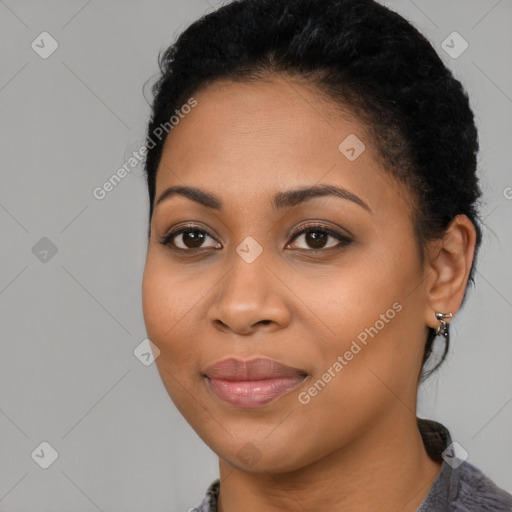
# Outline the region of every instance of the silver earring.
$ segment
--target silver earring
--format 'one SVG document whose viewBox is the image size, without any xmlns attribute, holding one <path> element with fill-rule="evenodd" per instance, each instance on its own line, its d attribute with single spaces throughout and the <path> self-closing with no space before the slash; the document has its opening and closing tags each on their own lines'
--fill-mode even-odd
<svg viewBox="0 0 512 512">
<path fill-rule="evenodd" d="M 448 327 L 449 327 L 448 323 L 444 321 L 444 319 L 453 317 L 453 313 L 448 313 L 446 314 L 435 312 L 436 319 L 440 321 L 440 326 L 437 327 L 436 331 L 436 335 L 441 335 L 445 337 L 449 336 L 448 335 Z"/>
</svg>

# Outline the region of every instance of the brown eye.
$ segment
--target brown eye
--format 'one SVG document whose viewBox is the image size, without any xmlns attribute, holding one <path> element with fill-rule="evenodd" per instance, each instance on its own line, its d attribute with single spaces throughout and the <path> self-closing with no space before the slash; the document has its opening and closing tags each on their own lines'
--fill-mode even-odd
<svg viewBox="0 0 512 512">
<path fill-rule="evenodd" d="M 348 237 L 325 226 L 321 225 L 310 225 L 293 234 L 293 240 L 299 240 L 302 236 L 306 245 L 305 247 L 299 247 L 299 249 L 303 249 L 320 250 L 341 247 L 345 246 L 352 242 Z M 327 246 L 328 241 L 331 237 L 335 243 Z"/>
<path fill-rule="evenodd" d="M 344 247 L 350 244 L 352 240 L 346 236 L 326 226 L 320 225 L 309 225 L 292 234 L 292 240 L 298 240 L 303 237 L 305 246 L 297 248 L 301 250 L 306 250 L 319 251 Z M 161 241 L 163 245 L 168 246 L 179 251 L 190 252 L 197 250 L 209 248 L 214 248 L 218 249 L 222 247 L 206 230 L 193 226 L 184 226 L 165 235 Z M 209 239 L 211 240 L 210 245 L 204 245 Z M 296 243 L 286 246 L 290 247 Z"/>
<path fill-rule="evenodd" d="M 182 250 L 191 250 L 203 248 L 204 241 L 208 239 L 214 240 L 207 231 L 192 227 L 183 227 L 172 232 L 165 236 L 161 243 Z M 214 244 L 208 247 L 220 247 L 220 244 L 214 241 Z"/>
<path fill-rule="evenodd" d="M 315 249 L 320 249 L 325 246 L 330 235 L 324 232 L 316 230 L 317 231 L 308 231 L 304 234 L 305 238 L 305 242 L 311 247 Z"/>
</svg>

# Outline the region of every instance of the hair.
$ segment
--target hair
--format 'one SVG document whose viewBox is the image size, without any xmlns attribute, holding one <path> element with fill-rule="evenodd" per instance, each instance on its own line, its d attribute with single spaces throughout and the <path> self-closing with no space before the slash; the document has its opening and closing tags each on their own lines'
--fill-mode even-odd
<svg viewBox="0 0 512 512">
<path fill-rule="evenodd" d="M 476 229 L 476 245 L 468 282 L 474 285 L 474 268 L 482 237 L 477 206 L 481 195 L 477 175 L 478 135 L 466 91 L 443 62 L 427 39 L 403 17 L 373 0 L 234 0 L 197 20 L 179 35 L 175 43 L 159 54 L 160 75 L 152 87 L 153 99 L 151 115 L 147 128 L 145 169 L 150 202 L 149 220 L 151 224 L 155 195 L 156 176 L 166 138 L 155 140 L 151 137 L 192 95 L 213 82 L 222 79 L 240 82 L 264 80 L 276 76 L 288 77 L 312 87 L 335 108 L 351 112 L 363 122 L 385 170 L 410 192 L 415 237 L 423 263 L 427 242 L 443 237 L 449 222 L 458 214 L 465 214 Z M 445 359 L 449 346 L 449 334 L 445 339 L 444 352 L 436 365 L 425 372 L 427 363 L 432 353 L 437 332 L 428 326 L 421 376 L 424 381 Z"/>
</svg>

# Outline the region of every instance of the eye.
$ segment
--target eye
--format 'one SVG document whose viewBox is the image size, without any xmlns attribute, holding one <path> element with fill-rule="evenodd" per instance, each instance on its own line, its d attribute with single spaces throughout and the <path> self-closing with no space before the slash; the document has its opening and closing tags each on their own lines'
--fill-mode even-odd
<svg viewBox="0 0 512 512">
<path fill-rule="evenodd" d="M 190 252 L 201 249 L 208 248 L 214 248 L 218 249 L 222 247 L 220 243 L 216 242 L 214 238 L 205 230 L 193 225 L 187 225 L 173 230 L 164 236 L 159 242 L 164 245 L 180 251 Z M 323 250 L 340 248 L 350 244 L 352 240 L 343 234 L 329 227 L 319 224 L 309 224 L 292 233 L 292 241 L 304 236 L 304 242 L 309 245 L 305 247 L 298 247 L 302 250 Z M 329 238 L 339 241 L 333 245 L 326 245 Z M 202 246 L 208 238 L 214 242 L 207 246 Z M 287 247 L 294 245 L 290 243 Z"/>
<path fill-rule="evenodd" d="M 340 248 L 350 244 L 352 240 L 343 234 L 336 231 L 329 227 L 319 224 L 310 224 L 295 232 L 294 232 L 292 240 L 295 240 L 303 237 L 304 242 L 310 246 L 308 247 L 299 247 L 299 249 L 322 250 Z M 337 240 L 339 241 L 333 245 L 327 246 L 327 242 L 329 238 Z"/>
<path fill-rule="evenodd" d="M 204 248 L 200 246 L 209 238 L 215 240 L 209 234 L 208 232 L 193 225 L 185 226 L 172 231 L 163 237 L 164 238 L 160 241 L 163 245 L 170 246 L 179 250 L 189 251 Z M 216 242 L 214 244 L 209 246 L 210 247 L 220 248 L 222 245 Z"/>
</svg>

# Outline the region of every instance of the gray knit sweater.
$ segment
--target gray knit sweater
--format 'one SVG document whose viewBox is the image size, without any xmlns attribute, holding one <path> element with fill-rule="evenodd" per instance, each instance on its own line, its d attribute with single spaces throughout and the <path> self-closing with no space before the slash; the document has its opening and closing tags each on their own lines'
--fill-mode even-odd
<svg viewBox="0 0 512 512">
<path fill-rule="evenodd" d="M 452 441 L 449 431 L 441 424 L 434 421 L 418 418 L 417 423 L 427 452 L 432 459 L 442 463 L 441 470 L 417 512 L 512 512 L 512 495 L 500 488 L 477 468 L 466 461 L 460 461 L 451 449 L 446 452 L 443 459 L 442 454 Z M 220 483 L 218 479 L 209 486 L 200 505 L 189 509 L 189 512 L 217 512 L 217 505 Z"/>
</svg>

